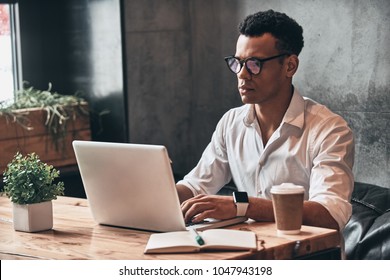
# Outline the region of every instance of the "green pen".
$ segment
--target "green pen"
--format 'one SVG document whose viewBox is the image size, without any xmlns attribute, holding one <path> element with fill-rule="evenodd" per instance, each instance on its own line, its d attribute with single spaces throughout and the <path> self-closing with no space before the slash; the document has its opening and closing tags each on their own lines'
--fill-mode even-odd
<svg viewBox="0 0 390 280">
<path fill-rule="evenodd" d="M 205 243 L 203 239 L 196 230 L 197 229 L 191 228 L 190 229 L 190 230 L 194 235 L 196 242 L 200 245 L 204 245 Z"/>
</svg>

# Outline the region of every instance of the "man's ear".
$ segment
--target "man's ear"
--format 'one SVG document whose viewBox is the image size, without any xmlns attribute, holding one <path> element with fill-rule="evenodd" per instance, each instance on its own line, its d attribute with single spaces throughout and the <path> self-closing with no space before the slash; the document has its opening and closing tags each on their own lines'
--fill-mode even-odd
<svg viewBox="0 0 390 280">
<path fill-rule="evenodd" d="M 287 58 L 286 66 L 287 64 L 287 69 L 286 76 L 290 78 L 294 77 L 293 76 L 296 72 L 298 68 L 299 64 L 299 58 L 294 53 Z"/>
</svg>

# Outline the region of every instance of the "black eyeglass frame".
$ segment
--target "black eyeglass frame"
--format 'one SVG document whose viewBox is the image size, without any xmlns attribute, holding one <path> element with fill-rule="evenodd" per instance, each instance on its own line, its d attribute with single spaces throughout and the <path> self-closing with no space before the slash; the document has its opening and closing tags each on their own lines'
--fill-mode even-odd
<svg viewBox="0 0 390 280">
<path fill-rule="evenodd" d="M 224 59 L 230 71 L 236 74 L 238 74 L 242 69 L 244 64 L 246 69 L 251 75 L 258 75 L 261 73 L 263 66 L 263 64 L 267 61 L 275 59 L 283 56 L 290 55 L 289 53 L 283 53 L 278 55 L 277 55 L 266 58 L 261 59 L 256 57 L 249 57 L 241 60 L 233 55 L 225 57 Z M 254 60 L 258 62 L 259 62 L 260 68 L 259 72 L 255 74 L 249 69 L 246 62 L 249 60 Z M 229 64 L 229 60 L 233 58 L 236 59 L 239 63 L 240 64 L 240 68 L 238 72 L 233 71 L 230 66 Z"/>
</svg>

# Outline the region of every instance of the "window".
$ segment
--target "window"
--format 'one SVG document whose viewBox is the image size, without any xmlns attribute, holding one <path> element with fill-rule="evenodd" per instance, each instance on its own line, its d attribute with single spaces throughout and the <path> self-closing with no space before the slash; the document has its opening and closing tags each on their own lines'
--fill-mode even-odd
<svg viewBox="0 0 390 280">
<path fill-rule="evenodd" d="M 15 90 L 19 89 L 21 84 L 21 70 L 19 61 L 20 55 L 19 43 L 18 16 L 17 4 L 1 3 L 5 1 L 0 1 L 0 51 L 1 55 L 0 64 L 0 102 L 7 100 L 13 100 Z"/>
</svg>

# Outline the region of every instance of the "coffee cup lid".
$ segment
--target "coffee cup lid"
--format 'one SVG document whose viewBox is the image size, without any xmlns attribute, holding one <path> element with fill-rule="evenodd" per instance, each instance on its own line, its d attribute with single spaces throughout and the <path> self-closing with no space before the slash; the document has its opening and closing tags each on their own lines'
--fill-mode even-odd
<svg viewBox="0 0 390 280">
<path fill-rule="evenodd" d="M 271 189 L 271 193 L 276 194 L 291 194 L 304 193 L 304 187 L 290 183 L 282 183 L 284 184 L 273 186 Z"/>
</svg>

